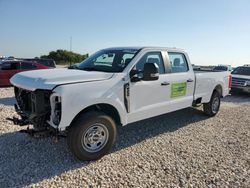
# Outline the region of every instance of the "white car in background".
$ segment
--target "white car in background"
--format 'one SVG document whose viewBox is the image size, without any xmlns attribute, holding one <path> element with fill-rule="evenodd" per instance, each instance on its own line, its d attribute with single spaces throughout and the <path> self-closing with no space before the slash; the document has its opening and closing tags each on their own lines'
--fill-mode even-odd
<svg viewBox="0 0 250 188">
<path fill-rule="evenodd" d="M 250 65 L 246 65 L 238 67 L 232 72 L 232 88 L 231 92 L 243 92 L 250 93 Z"/>
</svg>

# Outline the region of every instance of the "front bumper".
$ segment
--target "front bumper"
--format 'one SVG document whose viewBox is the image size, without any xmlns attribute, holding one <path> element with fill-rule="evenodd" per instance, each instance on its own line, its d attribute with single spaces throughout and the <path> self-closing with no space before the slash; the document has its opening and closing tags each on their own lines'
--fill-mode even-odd
<svg viewBox="0 0 250 188">
<path fill-rule="evenodd" d="M 239 92 L 250 93 L 250 86 L 232 86 L 231 91 L 232 92 Z"/>
</svg>

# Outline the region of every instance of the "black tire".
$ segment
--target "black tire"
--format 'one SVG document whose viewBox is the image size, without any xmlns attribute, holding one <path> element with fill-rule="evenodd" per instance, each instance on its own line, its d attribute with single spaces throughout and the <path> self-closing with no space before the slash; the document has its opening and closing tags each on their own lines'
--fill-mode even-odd
<svg viewBox="0 0 250 188">
<path fill-rule="evenodd" d="M 220 104 L 221 100 L 220 102 L 221 97 L 220 93 L 218 91 L 214 91 L 212 95 L 209 103 L 204 103 L 203 105 L 203 109 L 205 114 L 211 117 L 215 116 L 218 112 L 220 108 Z M 216 107 L 214 106 L 213 108 L 213 106 L 216 101 L 217 103 Z"/>
<path fill-rule="evenodd" d="M 68 144 L 69 148 L 74 155 L 80 160 L 96 160 L 100 158 L 106 154 L 110 152 L 115 141 L 117 132 L 116 127 L 114 120 L 110 117 L 103 113 L 97 112 L 88 112 L 88 113 L 80 115 L 73 123 L 68 132 L 67 139 Z M 90 135 L 94 135 L 96 136 L 96 133 L 92 134 L 93 131 L 97 130 L 95 126 L 101 126 L 97 129 L 103 129 L 103 132 L 100 134 L 105 134 L 104 133 L 108 135 L 105 143 L 100 144 L 101 142 L 95 145 L 99 145 L 98 147 L 102 146 L 99 151 L 90 150 L 91 146 L 89 143 L 93 141 L 93 138 L 98 138 Z"/>
</svg>

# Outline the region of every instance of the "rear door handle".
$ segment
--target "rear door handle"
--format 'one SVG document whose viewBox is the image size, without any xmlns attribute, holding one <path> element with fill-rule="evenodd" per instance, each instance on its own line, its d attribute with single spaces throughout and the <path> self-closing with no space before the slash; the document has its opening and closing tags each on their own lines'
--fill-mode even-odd
<svg viewBox="0 0 250 188">
<path fill-rule="evenodd" d="M 166 86 L 171 84 L 167 82 L 163 82 L 162 81 L 161 86 Z"/>
<path fill-rule="evenodd" d="M 193 82 L 195 80 L 191 79 L 188 79 L 187 82 Z"/>
</svg>

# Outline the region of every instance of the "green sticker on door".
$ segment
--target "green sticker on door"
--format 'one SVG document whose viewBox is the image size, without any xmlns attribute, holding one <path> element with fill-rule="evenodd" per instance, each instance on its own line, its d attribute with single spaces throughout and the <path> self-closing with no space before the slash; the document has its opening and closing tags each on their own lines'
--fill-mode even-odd
<svg viewBox="0 0 250 188">
<path fill-rule="evenodd" d="M 187 83 L 185 82 L 181 82 L 183 83 L 173 83 L 171 86 L 171 98 L 180 97 L 180 96 L 184 96 L 186 95 Z"/>
</svg>

